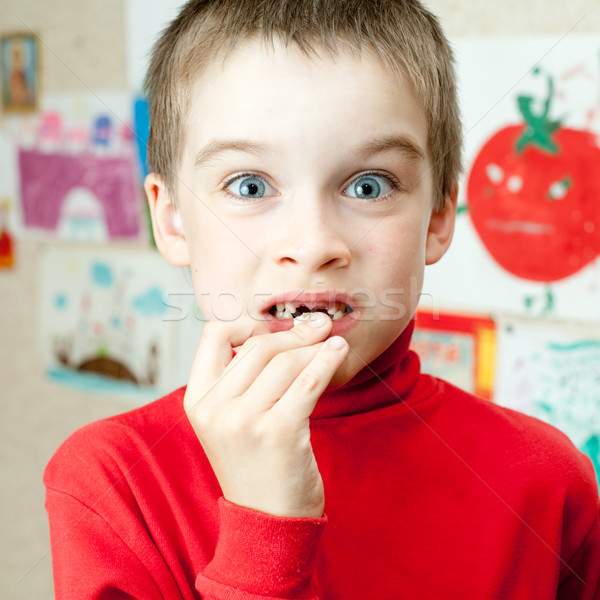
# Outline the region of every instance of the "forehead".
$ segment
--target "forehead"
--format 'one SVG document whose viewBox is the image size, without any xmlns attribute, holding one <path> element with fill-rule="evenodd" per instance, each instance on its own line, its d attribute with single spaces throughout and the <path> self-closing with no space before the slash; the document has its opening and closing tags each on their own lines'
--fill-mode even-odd
<svg viewBox="0 0 600 600">
<path fill-rule="evenodd" d="M 389 69 L 373 52 L 366 49 L 361 56 L 344 49 L 334 56 L 324 50 L 308 56 L 294 45 L 286 46 L 276 41 L 271 47 L 256 38 L 241 43 L 225 56 L 220 56 L 198 74 L 192 86 L 185 133 L 198 144 L 215 138 L 242 137 L 251 139 L 262 138 L 301 143 L 307 148 L 329 137 L 337 138 L 340 142 L 358 137 L 379 137 L 399 134 L 413 137 L 426 153 L 427 125 L 425 114 L 407 78 Z"/>
</svg>

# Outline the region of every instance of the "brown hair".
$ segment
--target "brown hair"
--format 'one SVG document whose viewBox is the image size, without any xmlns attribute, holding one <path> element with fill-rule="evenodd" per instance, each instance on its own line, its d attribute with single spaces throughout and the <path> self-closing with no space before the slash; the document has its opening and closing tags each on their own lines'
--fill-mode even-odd
<svg viewBox="0 0 600 600">
<path fill-rule="evenodd" d="M 166 28 L 153 49 L 146 85 L 150 108 L 150 132 L 147 155 L 150 168 L 161 175 L 172 198 L 176 198 L 177 174 L 183 139 L 189 92 L 199 71 L 220 53 L 226 53 L 240 41 L 256 36 L 271 44 L 276 37 L 287 45 L 294 43 L 308 56 L 315 55 L 320 48 L 336 56 L 340 46 L 356 54 L 370 48 L 391 69 L 408 77 L 421 104 L 428 122 L 428 151 L 433 167 L 436 208 L 440 209 L 455 184 L 461 169 L 462 137 L 452 52 L 436 18 L 416 0 L 190 0 L 182 9 L 177 18 Z"/>
</svg>

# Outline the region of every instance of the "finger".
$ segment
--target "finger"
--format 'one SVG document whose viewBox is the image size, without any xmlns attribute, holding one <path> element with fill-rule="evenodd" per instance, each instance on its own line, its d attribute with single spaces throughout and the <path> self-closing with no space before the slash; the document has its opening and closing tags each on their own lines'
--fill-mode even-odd
<svg viewBox="0 0 600 600">
<path fill-rule="evenodd" d="M 311 361 L 300 373 L 272 409 L 273 413 L 279 413 L 297 422 L 302 422 L 310 417 L 319 398 L 326 389 L 335 373 L 343 362 L 348 353 L 348 344 L 344 338 L 335 336 L 325 342 Z"/>
<path fill-rule="evenodd" d="M 259 374 L 246 391 L 240 398 L 240 402 L 247 404 L 250 409 L 259 412 L 270 409 L 284 394 L 303 370 L 317 354 L 323 343 L 318 343 L 313 345 L 297 348 L 276 354 Z"/>
<path fill-rule="evenodd" d="M 232 322 L 214 321 L 208 321 L 203 327 L 201 337 L 193 362 L 188 382 L 188 388 L 200 392 L 209 388 L 218 378 L 222 376 L 227 366 L 231 362 L 234 348 L 241 345 L 253 336 L 263 334 L 268 331 L 264 322 L 248 317 L 243 317 Z"/>
<path fill-rule="evenodd" d="M 307 321 L 299 323 L 289 330 L 265 335 L 258 335 L 247 341 L 238 351 L 235 357 L 229 364 L 224 372 L 219 385 L 219 393 L 226 397 L 234 397 L 239 396 L 246 392 L 273 358 L 279 354 L 295 348 L 310 346 L 324 340 L 331 330 L 332 322 L 329 316 L 322 313 L 314 313 Z M 229 377 L 229 372 L 235 372 L 235 376 Z M 299 368 L 296 375 L 300 372 Z"/>
</svg>

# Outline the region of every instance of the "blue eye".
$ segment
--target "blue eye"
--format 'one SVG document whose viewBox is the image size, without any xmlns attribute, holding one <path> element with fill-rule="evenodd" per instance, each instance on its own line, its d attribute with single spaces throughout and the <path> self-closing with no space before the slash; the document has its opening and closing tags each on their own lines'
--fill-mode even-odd
<svg viewBox="0 0 600 600">
<path fill-rule="evenodd" d="M 394 188 L 391 181 L 386 176 L 371 174 L 359 176 L 344 190 L 344 194 L 350 197 L 355 198 L 370 200 L 376 199 L 386 195 Z"/>
<path fill-rule="evenodd" d="M 255 175 L 242 175 L 239 176 L 228 184 L 225 189 L 237 196 L 249 199 L 257 199 L 273 195 L 277 192 L 262 178 Z"/>
</svg>

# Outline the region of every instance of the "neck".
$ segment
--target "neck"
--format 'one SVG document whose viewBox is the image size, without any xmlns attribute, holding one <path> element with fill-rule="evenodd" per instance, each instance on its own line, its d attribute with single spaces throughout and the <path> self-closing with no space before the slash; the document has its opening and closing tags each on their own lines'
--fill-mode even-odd
<svg viewBox="0 0 600 600">
<path fill-rule="evenodd" d="M 360 371 L 347 383 L 339 387 L 327 390 L 320 398 L 311 416 L 312 419 L 317 419 L 346 416 L 372 411 L 401 402 L 413 389 L 418 379 L 420 372 L 419 360 L 415 353 L 408 349 L 415 323 L 412 319 L 400 336 L 380 355 Z"/>
</svg>

